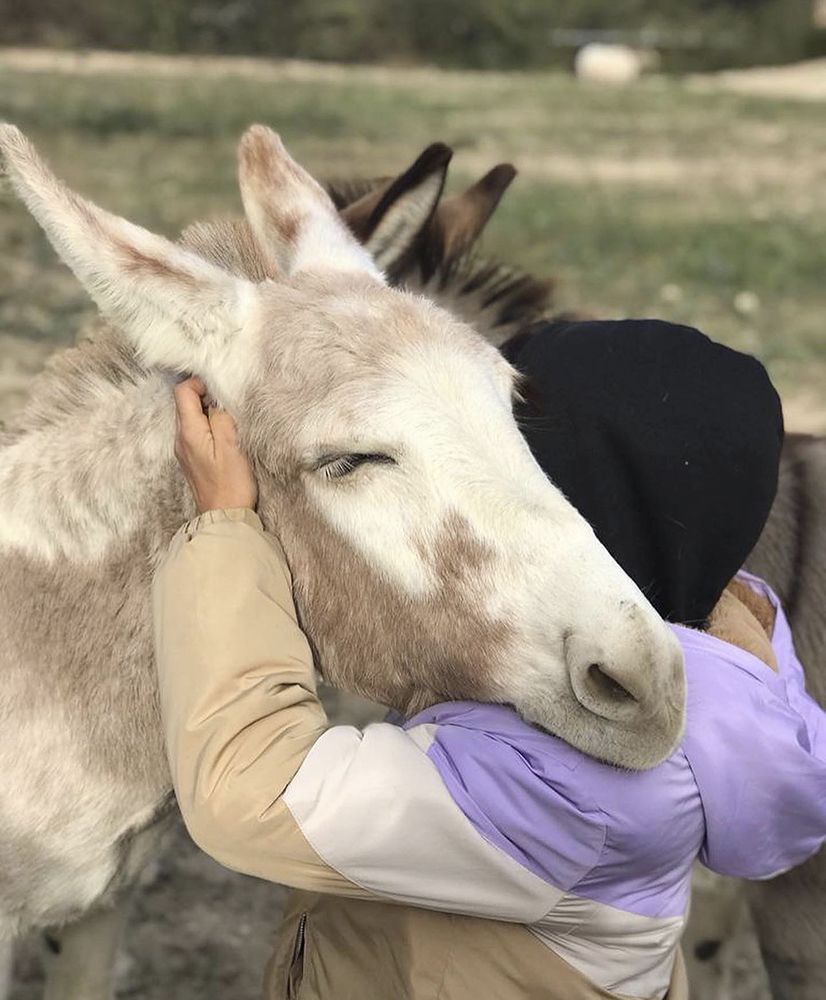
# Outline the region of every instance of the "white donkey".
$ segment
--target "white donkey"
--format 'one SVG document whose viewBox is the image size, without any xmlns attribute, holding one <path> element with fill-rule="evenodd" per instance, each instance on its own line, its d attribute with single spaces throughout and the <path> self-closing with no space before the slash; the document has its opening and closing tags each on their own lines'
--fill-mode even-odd
<svg viewBox="0 0 826 1000">
<path fill-rule="evenodd" d="M 202 375 L 214 397 L 236 415 L 241 438 L 258 470 L 262 519 L 280 536 L 292 567 L 299 614 L 329 681 L 405 712 L 447 697 L 512 703 L 527 717 L 591 754 L 626 767 L 647 768 L 667 756 L 681 737 L 684 695 L 681 655 L 668 629 L 534 462 L 510 414 L 515 374 L 490 344 L 431 302 L 388 287 L 370 255 L 342 224 L 329 198 L 266 128 L 253 127 L 240 143 L 240 184 L 247 220 L 270 279 L 254 282 L 99 209 L 61 186 L 17 128 L 0 125 L 0 155 L 14 187 L 103 312 L 120 329 L 62 354 L 36 384 L 28 406 L 0 443 L 0 775 L 0 938 L 9 941 L 27 928 L 64 925 L 47 997 L 93 1000 L 110 996 L 109 961 L 87 955 L 88 934 L 115 942 L 117 921 L 103 912 L 134 879 L 172 796 L 157 710 L 148 599 L 152 569 L 174 531 L 194 510 L 174 461 L 172 382 L 183 371 Z"/>
</svg>

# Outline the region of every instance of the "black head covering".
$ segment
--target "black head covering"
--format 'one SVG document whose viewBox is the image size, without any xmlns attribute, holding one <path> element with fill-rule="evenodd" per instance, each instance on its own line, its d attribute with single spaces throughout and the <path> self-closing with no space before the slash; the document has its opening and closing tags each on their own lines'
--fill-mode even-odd
<svg viewBox="0 0 826 1000">
<path fill-rule="evenodd" d="M 592 525 L 597 536 L 665 619 L 701 626 L 732 576 L 739 570 L 761 534 L 776 491 L 783 428 L 781 404 L 764 368 L 756 359 L 713 342 L 695 329 L 657 321 L 569 322 L 541 326 L 533 335 L 511 345 L 513 362 L 527 377 L 524 403 L 516 407 L 521 429 L 535 457 L 547 475 Z"/>
</svg>

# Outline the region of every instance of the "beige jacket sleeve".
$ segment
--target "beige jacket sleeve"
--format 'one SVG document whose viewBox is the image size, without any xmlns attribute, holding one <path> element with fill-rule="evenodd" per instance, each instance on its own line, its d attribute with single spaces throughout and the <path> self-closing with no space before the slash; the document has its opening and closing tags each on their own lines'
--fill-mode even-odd
<svg viewBox="0 0 826 1000">
<path fill-rule="evenodd" d="M 195 842 L 223 864 L 258 876 L 318 890 L 329 886 L 340 892 L 352 886 L 325 865 L 305 843 L 281 797 L 328 721 L 317 696 L 311 650 L 297 623 L 288 568 L 277 538 L 264 532 L 259 517 L 249 509 L 208 512 L 188 523 L 176 534 L 154 580 L 153 601 L 156 658 L 160 683 L 161 709 L 173 783 L 185 823 Z"/>
<path fill-rule="evenodd" d="M 226 867 L 302 889 L 363 898 L 373 896 L 438 909 L 529 922 L 548 912 L 559 892 L 482 838 L 454 803 L 427 754 L 430 734 L 377 722 L 363 731 L 351 726 L 330 726 L 316 695 L 312 654 L 297 621 L 289 573 L 281 547 L 251 510 L 210 511 L 187 524 L 176 534 L 154 580 L 153 595 L 156 652 L 162 715 L 172 779 L 184 820 L 195 842 Z"/>
</svg>

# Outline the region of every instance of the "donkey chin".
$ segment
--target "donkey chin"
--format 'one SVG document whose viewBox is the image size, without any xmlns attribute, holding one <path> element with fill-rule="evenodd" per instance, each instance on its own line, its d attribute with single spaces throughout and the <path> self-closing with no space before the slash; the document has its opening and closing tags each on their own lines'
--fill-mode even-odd
<svg viewBox="0 0 826 1000">
<path fill-rule="evenodd" d="M 549 671 L 548 659 L 535 655 L 523 658 L 522 689 L 512 703 L 522 717 L 591 756 L 624 769 L 643 770 L 659 765 L 675 751 L 683 736 L 685 713 L 685 685 L 682 652 L 676 637 L 662 622 L 655 622 L 652 629 L 646 629 L 646 641 L 627 645 L 625 654 L 621 645 L 596 642 L 577 634 L 567 634 L 562 643 L 564 667 Z"/>
</svg>

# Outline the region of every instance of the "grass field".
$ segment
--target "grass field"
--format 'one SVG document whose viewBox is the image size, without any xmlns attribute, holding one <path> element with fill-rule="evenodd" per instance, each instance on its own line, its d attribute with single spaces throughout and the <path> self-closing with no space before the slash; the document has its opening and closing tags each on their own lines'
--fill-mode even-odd
<svg viewBox="0 0 826 1000">
<path fill-rule="evenodd" d="M 822 102 L 758 97 L 652 77 L 626 90 L 587 88 L 562 75 L 477 74 L 282 64 L 108 60 L 80 72 L 0 52 L 0 116 L 29 130 L 65 178 L 107 207 L 171 235 L 195 218 L 235 212 L 239 206 L 234 173 L 234 145 L 245 125 L 257 119 L 277 126 L 294 152 L 318 175 L 342 176 L 394 172 L 436 138 L 456 148 L 452 182 L 456 186 L 503 159 L 514 162 L 521 174 L 489 227 L 486 252 L 556 279 L 559 305 L 607 315 L 656 315 L 698 325 L 712 335 L 763 356 L 791 402 L 804 399 L 817 411 L 826 372 L 826 116 Z M 67 339 L 92 309 L 21 208 L 7 195 L 0 205 L 0 333 L 29 338 Z"/>
</svg>

